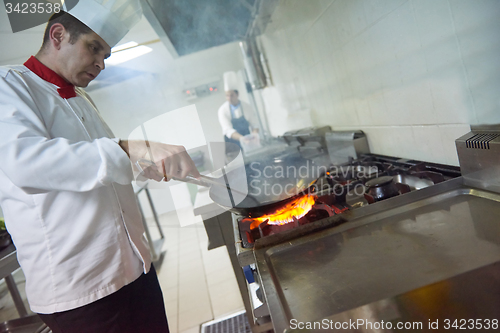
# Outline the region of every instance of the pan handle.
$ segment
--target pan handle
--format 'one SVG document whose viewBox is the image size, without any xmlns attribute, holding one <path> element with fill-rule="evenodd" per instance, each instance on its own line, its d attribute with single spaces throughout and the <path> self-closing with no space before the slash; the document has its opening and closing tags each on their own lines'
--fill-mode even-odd
<svg viewBox="0 0 500 333">
<path fill-rule="evenodd" d="M 167 179 L 172 179 L 178 181 L 190 183 L 206 187 L 210 187 L 210 184 L 207 182 L 201 181 L 191 176 L 188 176 L 184 179 L 179 178 L 175 177 L 167 177 L 167 175 L 164 175 L 164 178 L 160 181 L 167 181 Z M 142 176 L 144 174 L 144 170 L 148 167 L 156 166 L 156 165 L 153 161 L 145 159 L 138 159 L 135 164 L 140 173 L 139 172 L 139 176 Z"/>
<path fill-rule="evenodd" d="M 182 182 L 190 183 L 206 187 L 210 187 L 213 185 L 225 188 L 225 189 L 243 196 L 247 196 L 248 194 L 237 190 L 232 188 L 226 183 L 223 184 L 215 178 L 203 175 L 200 175 L 200 179 L 193 177 L 188 175 L 183 179 L 175 177 L 168 177 L 165 174 L 164 177 L 161 181 L 167 181 L 168 178 L 171 179 Z M 153 161 L 145 159 L 139 159 L 135 164 L 141 175 L 144 173 L 144 169 L 148 167 L 155 166 L 157 165 Z"/>
</svg>

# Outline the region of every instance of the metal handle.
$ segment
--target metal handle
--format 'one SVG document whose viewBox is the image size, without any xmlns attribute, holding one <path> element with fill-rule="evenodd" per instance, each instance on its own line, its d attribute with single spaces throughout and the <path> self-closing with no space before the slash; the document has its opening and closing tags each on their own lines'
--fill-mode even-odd
<svg viewBox="0 0 500 333">
<path fill-rule="evenodd" d="M 215 178 L 203 175 L 200 175 L 200 180 L 194 177 L 188 175 L 183 179 L 175 177 L 170 177 L 170 179 L 182 182 L 190 183 L 206 187 L 210 187 L 213 185 L 225 188 L 225 189 L 243 196 L 247 196 L 247 194 L 240 191 L 234 189 L 229 186 L 229 184 L 225 183 L 224 184 L 220 182 Z M 135 164 L 140 173 L 139 175 L 143 175 L 145 168 L 155 166 L 157 165 L 153 161 L 145 159 L 138 159 Z M 167 179 L 167 175 L 160 181 L 163 181 Z"/>
</svg>

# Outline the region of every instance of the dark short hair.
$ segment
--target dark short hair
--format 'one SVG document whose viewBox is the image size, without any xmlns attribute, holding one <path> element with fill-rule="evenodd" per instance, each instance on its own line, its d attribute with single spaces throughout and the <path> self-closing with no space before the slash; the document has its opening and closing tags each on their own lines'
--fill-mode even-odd
<svg viewBox="0 0 500 333">
<path fill-rule="evenodd" d="M 233 91 L 238 95 L 239 95 L 239 91 L 235 89 Z"/>
<path fill-rule="evenodd" d="M 42 48 L 46 47 L 50 39 L 49 35 L 51 27 L 55 24 L 59 23 L 63 25 L 70 35 L 70 43 L 73 44 L 77 41 L 80 36 L 92 32 L 92 30 L 80 21 L 71 15 L 65 12 L 61 11 L 61 12 L 53 14 L 50 18 L 45 30 Z"/>
</svg>

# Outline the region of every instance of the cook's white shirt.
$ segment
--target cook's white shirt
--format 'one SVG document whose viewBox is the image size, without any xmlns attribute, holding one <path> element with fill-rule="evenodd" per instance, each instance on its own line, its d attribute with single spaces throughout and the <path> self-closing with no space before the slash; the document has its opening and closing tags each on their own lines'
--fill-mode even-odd
<svg viewBox="0 0 500 333">
<path fill-rule="evenodd" d="M 218 110 L 218 116 L 219 122 L 222 128 L 223 133 L 227 138 L 231 138 L 231 135 L 237 131 L 233 127 L 231 114 L 230 105 L 229 101 L 224 102 Z M 257 128 L 255 125 L 255 121 L 254 110 L 251 105 L 240 100 L 240 107 L 235 110 L 234 113 L 235 118 L 239 118 L 243 116 L 249 122 L 251 127 L 250 130 Z"/>
<path fill-rule="evenodd" d="M 26 277 L 26 292 L 31 309 L 35 312 L 45 314 L 69 310 L 91 303 L 112 293 L 132 282 L 150 269 L 150 254 L 132 186 L 132 169 L 127 155 L 120 147 L 87 94 L 81 88 L 76 88 L 77 97 L 68 99 L 60 98 L 55 85 L 43 80 L 24 66 L 0 67 L 0 202 L 9 232 L 17 249 L 17 258 Z"/>
</svg>

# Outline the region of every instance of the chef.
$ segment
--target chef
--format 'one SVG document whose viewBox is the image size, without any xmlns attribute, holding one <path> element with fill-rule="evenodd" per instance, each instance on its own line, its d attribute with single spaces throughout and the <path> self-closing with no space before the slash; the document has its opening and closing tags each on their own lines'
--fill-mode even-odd
<svg viewBox="0 0 500 333">
<path fill-rule="evenodd" d="M 153 142 L 118 140 L 103 121 L 93 102 L 83 89 L 105 69 L 105 59 L 110 56 L 110 50 L 142 16 L 140 0 L 82 0 L 67 13 L 56 14 L 48 24 L 40 51 L 23 65 L 0 67 L 0 182 L 0 204 L 4 213 L 7 228 L 17 249 L 17 258 L 26 277 L 26 292 L 31 309 L 56 333 L 169 332 L 162 295 L 151 259 L 132 185 L 133 165 L 140 158 L 155 162 L 143 172 L 145 176 L 157 180 L 170 176 L 184 177 L 189 174 L 199 176 L 194 164 L 182 147 Z"/>
<path fill-rule="evenodd" d="M 234 144 L 232 145 L 226 145 L 226 154 L 231 154 L 237 152 L 241 146 L 240 141 L 242 140 L 249 139 L 248 135 L 259 132 L 254 117 L 255 111 L 249 104 L 244 102 L 239 99 L 238 83 L 238 79 L 235 72 L 226 72 L 224 75 L 224 87 L 227 101 L 218 109 L 218 117 L 224 136 L 225 142 Z"/>
</svg>

